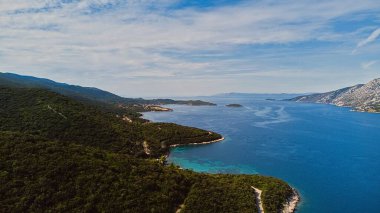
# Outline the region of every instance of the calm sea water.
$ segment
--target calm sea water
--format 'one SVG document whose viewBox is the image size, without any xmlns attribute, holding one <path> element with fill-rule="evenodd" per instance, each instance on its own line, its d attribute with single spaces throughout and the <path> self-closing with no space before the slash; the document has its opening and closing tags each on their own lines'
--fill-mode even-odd
<svg viewBox="0 0 380 213">
<path fill-rule="evenodd" d="M 222 134 L 226 138 L 223 142 L 205 145 L 173 148 L 168 160 L 182 167 L 196 171 L 214 173 L 238 173 L 259 174 L 277 177 L 286 181 L 300 192 L 302 199 L 298 212 L 303 213 L 326 212 L 363 213 L 380 212 L 380 114 L 352 112 L 347 108 L 318 104 L 308 104 L 278 101 L 255 100 L 255 98 L 237 98 L 215 97 L 208 100 L 215 102 L 219 106 L 212 107 L 170 106 L 175 112 L 153 112 L 145 113 L 144 117 L 153 121 L 170 122 L 212 130 Z M 223 105 L 230 103 L 241 103 L 244 108 L 228 108 Z"/>
</svg>

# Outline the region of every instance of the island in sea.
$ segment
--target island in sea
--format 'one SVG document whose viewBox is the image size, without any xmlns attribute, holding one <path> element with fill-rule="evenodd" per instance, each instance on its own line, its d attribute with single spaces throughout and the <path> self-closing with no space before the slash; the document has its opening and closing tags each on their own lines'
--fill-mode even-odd
<svg viewBox="0 0 380 213">
<path fill-rule="evenodd" d="M 202 101 L 191 101 L 128 99 L 94 88 L 89 88 L 58 83 L 45 79 L 7 74 L 0 74 L 0 191 L 0 206 L 2 212 L 34 212 L 39 211 L 62 212 L 182 212 L 293 212 L 299 199 L 298 193 L 285 182 L 276 178 L 257 175 L 212 174 L 198 173 L 165 163 L 165 157 L 170 151 L 170 147 L 181 145 L 198 145 L 221 141 L 223 136 L 215 132 L 169 123 L 155 123 L 141 118 L 141 111 L 156 110 L 153 106 L 168 103 L 199 105 Z"/>
<path fill-rule="evenodd" d="M 237 107 L 235 108 L 244 107 L 240 104 L 227 104 L 226 107 Z"/>
</svg>

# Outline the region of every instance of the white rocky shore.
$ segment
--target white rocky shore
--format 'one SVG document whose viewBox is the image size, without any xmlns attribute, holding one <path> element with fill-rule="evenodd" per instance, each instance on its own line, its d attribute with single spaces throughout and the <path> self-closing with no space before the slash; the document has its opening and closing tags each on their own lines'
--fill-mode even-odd
<svg viewBox="0 0 380 213">
<path fill-rule="evenodd" d="M 223 137 L 222 138 L 211 141 L 196 143 L 179 144 L 175 144 L 169 146 L 171 147 L 185 146 L 192 145 L 200 145 L 214 143 L 222 141 L 226 138 Z"/>
<path fill-rule="evenodd" d="M 308 102 L 317 103 L 330 104 L 342 107 L 351 107 L 354 111 L 376 113 L 380 113 L 380 78 L 371 81 L 366 84 L 359 84 L 351 87 L 347 87 L 342 89 L 337 90 L 323 93 L 318 93 L 309 95 L 299 96 L 288 100 L 299 102 Z"/>
<path fill-rule="evenodd" d="M 293 194 L 284 205 L 283 209 L 282 209 L 281 213 L 294 213 L 296 210 L 297 206 L 300 201 L 300 196 L 298 192 L 293 188 L 292 187 L 293 193 Z M 258 206 L 258 212 L 261 213 L 265 213 L 264 210 L 261 198 L 262 191 L 259 189 L 252 186 L 251 186 L 253 190 L 254 188 L 256 198 L 256 202 Z M 222 138 L 211 141 L 203 142 L 199 143 L 179 144 L 175 144 L 169 146 L 171 147 L 185 146 L 192 145 L 198 145 L 214 143 L 222 141 L 226 138 L 223 137 Z M 183 206 L 181 204 L 181 208 L 179 208 L 177 212 L 180 212 Z M 169 157 L 166 154 L 165 158 Z"/>
<path fill-rule="evenodd" d="M 293 188 L 293 195 L 287 202 L 284 206 L 283 211 L 282 209 L 282 213 L 294 213 L 296 210 L 297 206 L 300 201 L 300 197 L 298 192 Z"/>
<path fill-rule="evenodd" d="M 296 210 L 296 208 L 300 200 L 300 197 L 297 191 L 293 188 L 293 194 L 291 198 L 285 203 L 281 213 L 294 213 Z M 258 207 L 258 213 L 265 213 L 263 206 L 261 195 L 262 195 L 262 190 L 259 189 L 252 186 L 250 187 L 255 190 L 256 203 Z"/>
<path fill-rule="evenodd" d="M 261 198 L 262 190 L 259 189 L 252 186 L 251 187 L 253 190 L 254 188 L 256 200 L 256 203 L 258 207 L 258 213 L 264 213 L 264 210 L 262 200 Z"/>
</svg>

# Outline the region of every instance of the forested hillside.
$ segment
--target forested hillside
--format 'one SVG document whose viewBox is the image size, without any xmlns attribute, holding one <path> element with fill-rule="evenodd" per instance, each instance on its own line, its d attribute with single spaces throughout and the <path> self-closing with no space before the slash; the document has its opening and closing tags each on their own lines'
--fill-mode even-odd
<svg viewBox="0 0 380 213">
<path fill-rule="evenodd" d="M 263 190 L 263 199 L 266 212 L 277 212 L 293 192 L 285 182 L 272 178 L 259 176 L 217 175 L 200 174 L 175 167 L 171 165 L 166 166 L 156 159 L 168 152 L 170 145 L 209 141 L 221 138 L 219 134 L 200 129 L 181 126 L 175 124 L 149 123 L 140 120 L 126 121 L 123 112 L 103 111 L 100 107 L 83 103 L 50 91 L 41 89 L 15 88 L 0 84 L 0 212 L 33 212 L 37 211 L 66 212 L 76 211 L 85 212 L 174 212 L 183 205 L 182 212 L 217 212 L 222 208 L 227 212 L 254 212 L 257 208 L 254 198 L 254 193 L 250 186 L 258 187 Z"/>
<path fill-rule="evenodd" d="M 133 155 L 139 155 L 143 150 L 142 142 L 145 140 L 144 136 L 150 141 L 154 142 L 166 140 L 189 139 L 200 142 L 212 140 L 221 136 L 214 133 L 210 134 L 206 131 L 194 128 L 185 127 L 174 124 L 161 124 L 159 132 L 155 128 L 156 124 L 149 123 L 144 124 L 137 121 L 133 122 L 126 122 L 122 120 L 118 114 L 110 113 L 104 113 L 96 108 L 89 106 L 66 97 L 46 90 L 38 89 L 10 88 L 0 88 L 1 95 L 0 98 L 0 130 L 15 131 L 37 134 L 50 139 L 55 139 L 63 141 L 74 141 L 84 145 L 88 145 L 113 151 Z"/>
<path fill-rule="evenodd" d="M 84 102 L 96 102 L 108 104 L 121 104 L 125 106 L 130 106 L 135 105 L 140 105 L 139 110 L 145 110 L 141 105 L 154 104 L 152 105 L 171 104 L 179 104 L 188 105 L 203 106 L 201 105 L 211 106 L 216 105 L 212 103 L 199 100 L 184 100 L 162 99 L 153 99 L 151 100 L 139 98 L 128 98 L 122 97 L 112 93 L 97 88 L 91 87 L 85 87 L 63 83 L 56 82 L 48 79 L 40 78 L 29 76 L 24 76 L 11 73 L 0 73 L 0 85 L 5 85 L 14 87 L 31 88 L 37 88 L 49 90 L 72 98 Z"/>
</svg>

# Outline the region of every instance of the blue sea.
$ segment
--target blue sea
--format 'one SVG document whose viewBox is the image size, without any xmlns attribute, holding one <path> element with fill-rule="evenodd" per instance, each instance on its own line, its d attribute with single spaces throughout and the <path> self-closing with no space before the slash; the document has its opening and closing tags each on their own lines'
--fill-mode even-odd
<svg viewBox="0 0 380 213">
<path fill-rule="evenodd" d="M 329 212 L 344 213 L 380 213 L 380 114 L 353 112 L 348 108 L 319 104 L 310 104 L 281 101 L 275 101 L 265 100 L 265 96 L 221 96 L 202 98 L 218 104 L 218 106 L 188 106 L 170 105 L 174 112 L 149 112 L 144 114 L 145 118 L 159 122 L 171 122 L 210 130 L 220 133 L 226 138 L 223 142 L 197 146 L 179 147 L 172 149 L 168 161 L 185 168 L 200 172 L 217 173 L 233 173 L 258 174 L 276 177 L 286 181 L 300 192 L 302 200 L 298 208 L 299 213 Z M 243 108 L 228 108 L 223 105 L 232 103 L 243 104 Z"/>
</svg>

